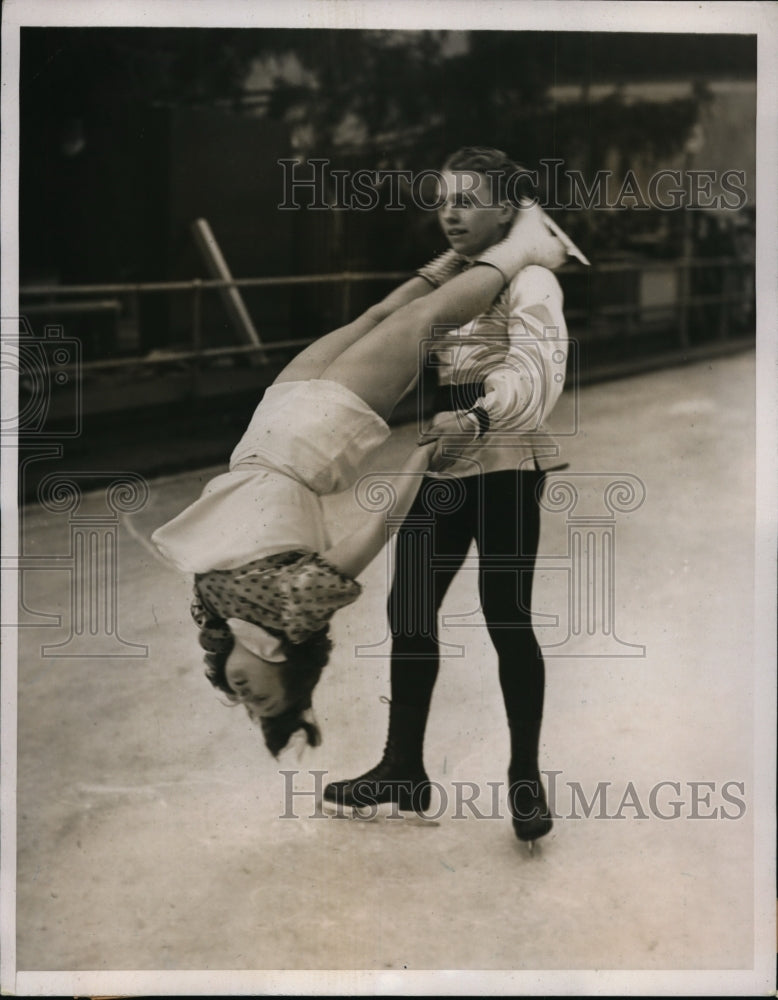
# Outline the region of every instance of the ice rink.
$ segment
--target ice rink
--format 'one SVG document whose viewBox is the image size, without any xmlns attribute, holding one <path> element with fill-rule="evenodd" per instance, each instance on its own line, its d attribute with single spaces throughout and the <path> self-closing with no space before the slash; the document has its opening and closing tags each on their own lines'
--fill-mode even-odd
<svg viewBox="0 0 778 1000">
<path fill-rule="evenodd" d="M 446 599 L 442 635 L 449 647 L 435 691 L 425 750 L 436 820 L 348 820 L 319 816 L 312 793 L 320 780 L 357 774 L 377 762 L 384 744 L 389 686 L 385 611 L 388 563 L 382 555 L 363 576 L 364 596 L 332 621 L 336 648 L 314 698 L 325 741 L 320 748 L 272 760 L 242 710 L 226 707 L 205 680 L 188 607 L 191 584 L 157 561 L 147 544 L 150 533 L 194 499 L 216 468 L 155 480 L 139 511 L 112 514 L 102 490 L 87 494 L 77 512 L 28 506 L 22 514 L 26 554 L 41 564 L 24 572 L 18 687 L 18 865 L 17 962 L 19 970 L 743 970 L 752 968 L 754 949 L 754 667 L 754 353 L 743 354 L 589 387 L 563 397 L 551 424 L 577 431 L 563 441 L 569 469 L 550 478 L 558 509 L 545 511 L 533 606 L 548 661 L 541 768 L 554 773 L 556 827 L 532 855 L 513 836 L 504 801 L 509 743 L 493 652 L 476 609 L 475 573 L 462 571 Z M 110 650 L 86 628 L 67 645 L 79 608 L 98 598 L 80 592 L 90 563 L 71 548 L 77 521 L 104 547 L 116 540 L 116 647 Z M 335 538 L 362 515 L 349 493 L 325 499 Z M 390 469 L 413 440 L 413 427 L 402 427 L 376 458 L 374 470 Z M 577 506 L 564 502 L 563 480 L 579 490 Z M 578 563 L 571 538 L 583 539 Z"/>
</svg>

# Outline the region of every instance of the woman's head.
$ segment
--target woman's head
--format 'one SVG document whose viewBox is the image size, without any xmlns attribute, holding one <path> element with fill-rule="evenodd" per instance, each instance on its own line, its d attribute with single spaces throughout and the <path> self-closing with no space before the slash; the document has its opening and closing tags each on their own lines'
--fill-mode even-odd
<svg viewBox="0 0 778 1000">
<path fill-rule="evenodd" d="M 267 747 L 275 757 L 284 748 L 295 731 L 303 729 L 308 745 L 317 746 L 321 741 L 321 735 L 317 725 L 304 717 L 311 706 L 312 693 L 328 660 L 331 642 L 325 629 L 303 643 L 292 644 L 283 635 L 273 634 L 269 653 L 258 655 L 257 646 L 241 634 L 243 630 L 234 627 L 230 630 L 240 632 L 237 641 L 233 634 L 230 648 L 206 654 L 206 675 L 213 686 L 224 693 L 232 703 L 244 705 L 250 718 L 261 726 Z M 265 630 L 259 630 L 269 637 Z"/>
<path fill-rule="evenodd" d="M 280 714 L 289 708 L 289 694 L 284 683 L 285 660 L 268 660 L 249 649 L 238 639 L 227 657 L 225 665 L 225 678 L 227 685 L 238 700 L 245 705 L 249 714 L 253 717 L 270 717 Z"/>
</svg>

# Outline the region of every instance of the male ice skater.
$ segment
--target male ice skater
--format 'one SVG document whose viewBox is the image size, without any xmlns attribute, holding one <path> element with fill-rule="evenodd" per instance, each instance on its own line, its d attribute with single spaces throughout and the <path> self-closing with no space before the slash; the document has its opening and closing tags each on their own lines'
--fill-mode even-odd
<svg viewBox="0 0 778 1000">
<path fill-rule="evenodd" d="M 545 689 L 544 661 L 531 624 L 531 592 L 540 529 L 539 502 L 546 470 L 559 464 L 557 447 L 543 426 L 563 388 L 568 353 L 560 284 L 549 269 L 531 264 L 507 283 L 490 308 L 468 324 L 436 337 L 431 362 L 438 379 L 433 426 L 443 457 L 451 462 L 444 473 L 427 475 L 398 537 L 395 576 L 389 600 L 389 616 L 392 635 L 391 698 L 387 743 L 380 764 L 358 777 L 327 784 L 324 802 L 348 808 L 393 802 L 399 809 L 423 811 L 429 806 L 431 788 L 423 761 L 423 740 L 439 664 L 437 617 L 440 606 L 474 539 L 477 547 L 479 595 L 489 634 L 498 655 L 500 681 L 510 733 L 509 806 L 516 837 L 530 843 L 551 831 L 552 822 L 539 772 L 538 753 Z M 441 176 L 440 223 L 459 265 L 465 267 L 488 247 L 500 242 L 526 197 L 527 173 L 498 149 L 467 147 L 448 157 Z M 429 535 L 431 525 L 431 545 L 422 544 L 421 533 Z"/>
</svg>

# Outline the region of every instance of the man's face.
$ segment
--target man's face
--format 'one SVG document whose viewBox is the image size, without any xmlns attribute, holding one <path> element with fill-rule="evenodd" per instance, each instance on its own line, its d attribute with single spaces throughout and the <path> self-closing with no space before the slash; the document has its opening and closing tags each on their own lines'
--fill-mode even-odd
<svg viewBox="0 0 778 1000">
<path fill-rule="evenodd" d="M 440 197 L 443 204 L 438 210 L 438 219 L 451 247 L 464 256 L 472 258 L 503 238 L 515 212 L 511 204 L 498 202 L 496 181 L 480 173 L 465 171 L 444 171 L 441 176 Z"/>
</svg>

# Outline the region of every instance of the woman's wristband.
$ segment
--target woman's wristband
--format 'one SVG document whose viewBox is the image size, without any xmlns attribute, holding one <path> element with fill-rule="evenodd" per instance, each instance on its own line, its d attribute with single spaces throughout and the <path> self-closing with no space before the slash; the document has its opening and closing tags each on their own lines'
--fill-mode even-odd
<svg viewBox="0 0 778 1000">
<path fill-rule="evenodd" d="M 436 289 L 460 273 L 467 263 L 467 259 L 452 249 L 450 249 L 438 255 L 422 267 L 417 270 L 416 274 L 424 279 Z"/>
</svg>

